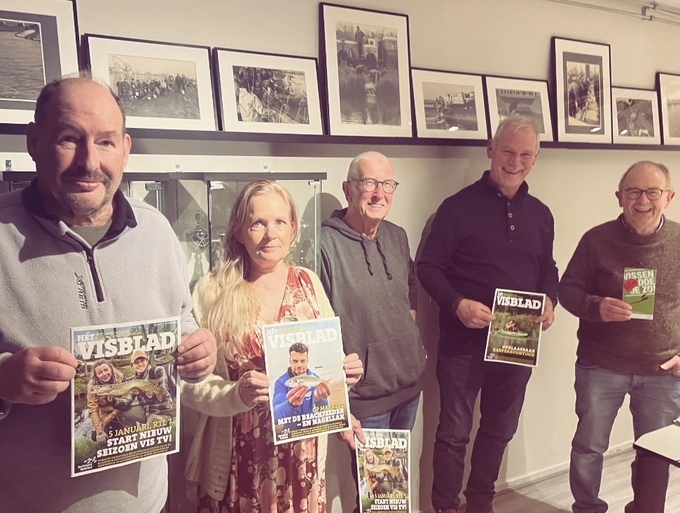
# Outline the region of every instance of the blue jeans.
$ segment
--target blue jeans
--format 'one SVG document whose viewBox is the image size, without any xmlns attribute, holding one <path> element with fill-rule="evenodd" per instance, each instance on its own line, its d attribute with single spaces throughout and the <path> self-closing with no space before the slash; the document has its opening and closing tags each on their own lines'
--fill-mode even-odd
<svg viewBox="0 0 680 513">
<path fill-rule="evenodd" d="M 481 389 L 480 421 L 471 456 L 471 469 L 465 492 L 467 503 L 483 511 L 491 510 L 497 480 L 505 448 L 516 432 L 524 399 L 526 386 L 531 375 L 531 368 L 495 362 L 483 362 L 484 341 L 480 339 L 460 340 L 451 340 L 441 336 L 437 373 L 440 389 L 440 416 L 435 441 L 433 462 L 434 478 L 432 494 L 432 503 L 436 511 L 447 508 L 457 508 L 464 475 L 464 461 L 473 421 L 475 401 Z"/>
<path fill-rule="evenodd" d="M 400 404 L 391 410 L 382 413 L 359 419 L 363 428 L 384 429 L 399 429 L 412 430 L 416 419 L 420 397 L 420 393 L 415 397 Z"/>
<path fill-rule="evenodd" d="M 630 394 L 630 409 L 633 419 L 634 435 L 636 439 L 645 433 L 671 424 L 680 412 L 680 379 L 672 375 L 646 376 L 617 373 L 591 364 L 582 358 L 578 359 L 575 372 L 576 412 L 579 419 L 571 450 L 570 479 L 571 490 L 575 501 L 572 506 L 573 513 L 604 513 L 608 507 L 607 503 L 599 497 L 604 453 L 608 448 L 612 426 L 626 395 Z M 632 466 L 632 483 L 634 494 L 633 508 L 627 506 L 626 510 L 638 513 L 663 513 L 669 472 L 667 462 L 649 453 L 638 451 Z"/>
</svg>

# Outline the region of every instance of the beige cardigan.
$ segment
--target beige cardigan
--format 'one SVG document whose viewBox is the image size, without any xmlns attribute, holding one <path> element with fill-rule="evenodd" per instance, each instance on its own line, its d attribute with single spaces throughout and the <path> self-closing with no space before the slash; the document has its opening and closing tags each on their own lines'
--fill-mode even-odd
<svg viewBox="0 0 680 513">
<path fill-rule="evenodd" d="M 250 409 L 241 400 L 235 381 L 229 381 L 228 366 L 224 346 L 220 344 L 217 353 L 217 362 L 212 375 L 198 383 L 181 382 L 181 399 L 183 404 L 199 412 L 199 419 L 196 432 L 188 455 L 185 476 L 188 480 L 197 482 L 210 497 L 220 500 L 225 496 L 230 470 L 232 438 L 232 416 Z M 312 281 L 322 319 L 335 316 L 318 276 L 309 270 L 304 269 Z M 199 326 L 203 326 L 201 314 L 205 311 L 203 303 L 203 295 L 210 275 L 206 275 L 195 286 L 193 295 L 194 301 L 194 312 Z M 325 474 L 325 464 L 327 448 L 327 435 L 317 437 L 318 472 L 321 477 Z"/>
</svg>

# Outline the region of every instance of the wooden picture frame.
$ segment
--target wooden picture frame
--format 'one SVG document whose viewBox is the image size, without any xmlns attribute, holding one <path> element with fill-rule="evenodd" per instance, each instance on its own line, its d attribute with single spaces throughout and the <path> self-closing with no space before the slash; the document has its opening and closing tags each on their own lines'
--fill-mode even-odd
<svg viewBox="0 0 680 513">
<path fill-rule="evenodd" d="M 77 34 L 75 24 L 75 4 L 70 0 L 4 0 L 0 6 L 0 34 L 2 53 L 0 60 L 0 123 L 25 124 L 33 120 L 36 100 L 43 86 L 52 81 L 79 71 L 78 60 Z"/>
<path fill-rule="evenodd" d="M 411 71 L 412 77 L 417 137 L 422 138 L 436 138 L 486 140 L 488 136 L 482 77 L 478 75 L 466 74 L 436 70 L 415 69 Z"/>
<path fill-rule="evenodd" d="M 533 119 L 539 128 L 540 138 L 542 142 L 554 141 L 547 81 L 489 76 L 485 76 L 485 82 L 487 105 L 487 110 L 489 114 L 489 132 L 493 135 L 501 121 L 514 115 L 520 115 Z"/>
<path fill-rule="evenodd" d="M 562 142 L 612 143 L 611 116 L 611 69 L 610 46 L 606 44 L 596 43 L 553 37 L 552 41 L 553 75 L 553 87 L 556 106 L 556 128 L 557 140 Z"/>
<path fill-rule="evenodd" d="M 659 116 L 659 99 L 657 91 L 631 88 L 612 87 L 613 129 L 613 142 L 619 144 L 655 145 L 661 144 L 661 136 Z"/>
<path fill-rule="evenodd" d="M 412 123 L 408 15 L 354 8 L 325 3 L 320 3 L 320 53 L 327 95 L 328 132 L 333 135 L 413 137 Z"/>
<path fill-rule="evenodd" d="M 232 132 L 292 134 L 312 134 L 319 135 L 323 133 L 316 59 L 311 58 L 227 49 L 215 48 L 213 52 L 217 74 L 222 130 Z"/>
<path fill-rule="evenodd" d="M 216 130 L 217 126 L 215 103 L 211 75 L 210 52 L 208 47 L 132 39 L 126 39 L 86 33 L 83 40 L 93 77 L 104 81 L 118 94 L 126 114 L 127 126 L 133 128 L 201 130 Z"/>
</svg>

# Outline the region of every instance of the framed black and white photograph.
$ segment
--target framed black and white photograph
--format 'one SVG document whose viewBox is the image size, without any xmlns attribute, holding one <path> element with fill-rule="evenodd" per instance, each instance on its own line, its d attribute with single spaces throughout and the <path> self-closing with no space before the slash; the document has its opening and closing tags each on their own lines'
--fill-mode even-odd
<svg viewBox="0 0 680 513">
<path fill-rule="evenodd" d="M 0 123 L 24 124 L 33 120 L 36 99 L 44 85 L 65 75 L 78 72 L 78 60 L 77 37 L 74 19 L 74 3 L 68 0 L 4 0 L 0 4 Z"/>
<path fill-rule="evenodd" d="M 233 132 L 296 134 L 312 134 L 321 135 L 323 131 L 320 104 L 316 59 L 309 58 L 216 48 L 214 52 L 218 73 L 220 108 L 223 130 Z"/>
<path fill-rule="evenodd" d="M 612 143 L 611 116 L 611 82 L 610 45 L 552 37 L 554 84 L 557 120 L 557 140 L 562 142 Z"/>
<path fill-rule="evenodd" d="M 482 80 L 482 76 L 434 70 L 418 69 L 413 68 L 412 75 L 417 136 L 424 138 L 477 139 L 487 140 L 488 138 Z"/>
<path fill-rule="evenodd" d="M 332 4 L 320 3 L 321 24 L 320 55 L 325 73 L 329 131 L 331 135 L 387 136 L 401 137 L 411 137 L 413 133 L 411 122 L 411 103 L 408 17 L 403 14 L 344 7 Z"/>
<path fill-rule="evenodd" d="M 120 98 L 126 114 L 127 127 L 198 130 L 217 130 L 215 103 L 211 77 L 210 52 L 208 47 L 119 38 L 87 34 L 84 39 L 91 69 L 94 76 L 108 83 Z"/>
<path fill-rule="evenodd" d="M 663 136 L 663 144 L 668 145 L 676 145 L 680 144 L 680 75 L 663 73 L 657 73 L 657 88 L 660 100 L 661 120 L 661 129 Z"/>
<path fill-rule="evenodd" d="M 549 102 L 547 81 L 486 76 L 485 80 L 489 117 L 489 133 L 494 134 L 500 122 L 509 117 L 516 116 L 523 116 L 533 119 L 539 127 L 540 141 L 553 141 L 553 133 Z"/>
<path fill-rule="evenodd" d="M 612 87 L 613 125 L 613 143 L 625 144 L 656 145 L 661 144 L 658 100 L 658 95 L 656 91 L 639 89 Z"/>
</svg>

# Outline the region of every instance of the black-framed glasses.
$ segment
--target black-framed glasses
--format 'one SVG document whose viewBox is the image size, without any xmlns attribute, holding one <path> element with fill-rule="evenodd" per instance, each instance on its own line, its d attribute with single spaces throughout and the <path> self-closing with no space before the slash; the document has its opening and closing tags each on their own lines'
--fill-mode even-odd
<svg viewBox="0 0 680 513">
<path fill-rule="evenodd" d="M 629 188 L 625 189 L 624 193 L 627 198 L 633 200 L 639 199 L 644 192 L 650 201 L 654 201 L 660 199 L 664 192 L 668 192 L 670 189 L 651 188 L 649 189 Z"/>
<path fill-rule="evenodd" d="M 389 194 L 393 193 L 396 189 L 399 184 L 396 180 L 389 180 L 379 181 L 375 179 L 369 178 L 363 179 L 353 179 L 349 181 L 359 182 L 361 184 L 361 188 L 366 192 L 371 192 L 377 189 L 378 184 L 382 185 L 384 193 Z"/>
</svg>

